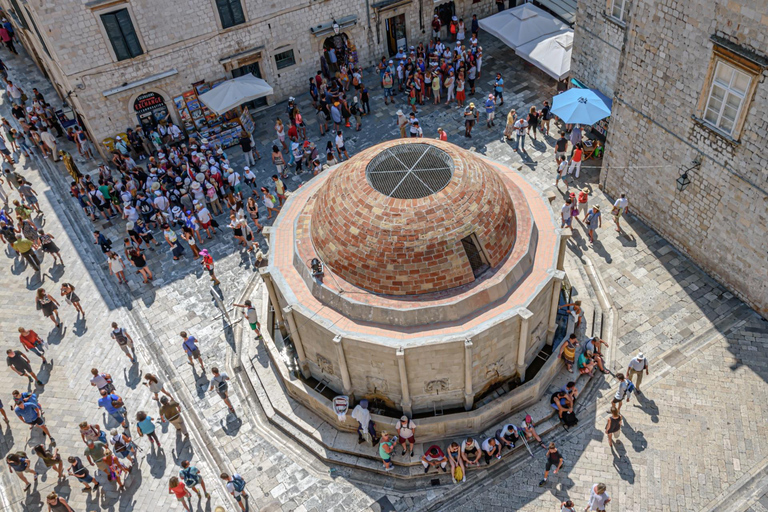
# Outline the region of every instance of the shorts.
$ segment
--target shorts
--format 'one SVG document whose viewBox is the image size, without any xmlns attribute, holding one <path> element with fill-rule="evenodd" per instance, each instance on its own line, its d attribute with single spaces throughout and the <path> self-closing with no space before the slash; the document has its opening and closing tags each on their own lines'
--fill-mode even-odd
<svg viewBox="0 0 768 512">
<path fill-rule="evenodd" d="M 217 390 L 217 393 L 221 399 L 226 399 L 228 398 L 228 394 L 226 390 L 224 391 Z"/>
<path fill-rule="evenodd" d="M 249 325 L 251 328 L 251 329 L 255 331 L 259 329 L 260 328 L 260 324 L 257 322 L 255 323 L 249 323 Z"/>
<path fill-rule="evenodd" d="M 94 479 L 91 475 L 87 475 L 83 477 L 79 477 L 75 475 L 76 479 L 80 482 L 85 483 L 90 483 L 94 481 Z"/>
<path fill-rule="evenodd" d="M 130 356 L 131 356 L 131 350 L 133 350 L 133 344 L 134 343 L 128 342 L 124 345 L 118 345 L 123 352 Z"/>
<path fill-rule="evenodd" d="M 553 466 L 557 466 L 561 463 L 560 462 L 561 459 L 556 462 L 553 462 L 549 460 L 548 459 L 545 465 L 545 471 L 549 471 L 552 467 Z"/>
<path fill-rule="evenodd" d="M 208 229 L 211 225 L 211 221 L 207 221 L 209 222 L 201 222 L 200 225 L 202 229 Z"/>
<path fill-rule="evenodd" d="M 234 191 L 236 194 L 240 194 L 241 192 L 242 187 L 239 183 L 234 186 Z"/>
<path fill-rule="evenodd" d="M 10 152 L 6 149 L 0 149 L 0 153 L 2 153 L 6 155 L 10 156 Z"/>
<path fill-rule="evenodd" d="M 465 126 L 468 128 L 472 128 L 474 125 L 475 121 L 473 120 L 466 120 L 465 122 Z"/>
<path fill-rule="evenodd" d="M 624 398 L 618 399 L 614 397 L 611 402 L 613 404 L 621 403 L 623 399 Z"/>
<path fill-rule="evenodd" d="M 234 499 L 238 502 L 242 501 L 242 496 L 238 494 L 239 495 L 234 495 Z"/>
<path fill-rule="evenodd" d="M 568 218 L 563 220 L 563 225 L 566 226 L 571 227 L 573 218 L 572 216 Z"/>
<path fill-rule="evenodd" d="M 491 121 L 493 120 L 495 116 L 495 112 L 489 112 L 491 113 L 487 113 L 487 118 L 490 122 Z"/>
<path fill-rule="evenodd" d="M 415 444 L 415 436 L 412 436 L 408 438 L 401 437 L 399 438 L 399 442 L 401 445 L 405 445 L 406 442 L 410 442 L 411 444 Z"/>
<path fill-rule="evenodd" d="M 555 154 L 556 158 L 561 160 L 566 158 L 567 154 L 568 153 L 564 151 L 562 152 L 557 151 Z"/>
<path fill-rule="evenodd" d="M 34 196 L 25 196 L 24 198 L 28 204 L 37 204 L 38 202 L 37 198 Z"/>
<path fill-rule="evenodd" d="M 394 96 L 393 92 L 393 88 L 385 88 L 384 91 L 385 98 L 388 97 L 392 97 Z"/>
<path fill-rule="evenodd" d="M 345 146 L 341 145 L 343 146 L 337 146 L 337 150 L 340 152 L 344 152 L 346 151 Z"/>
<path fill-rule="evenodd" d="M 41 417 L 43 416 L 40 416 L 33 421 L 26 424 L 31 425 L 44 426 L 45 424 L 45 420 Z"/>
<path fill-rule="evenodd" d="M 192 354 L 188 354 L 189 357 L 196 358 L 201 358 L 201 354 L 199 349 L 195 349 L 190 353 Z"/>
<path fill-rule="evenodd" d="M 618 211 L 612 215 L 617 219 L 622 217 L 623 215 L 623 209 L 618 209 Z"/>
</svg>

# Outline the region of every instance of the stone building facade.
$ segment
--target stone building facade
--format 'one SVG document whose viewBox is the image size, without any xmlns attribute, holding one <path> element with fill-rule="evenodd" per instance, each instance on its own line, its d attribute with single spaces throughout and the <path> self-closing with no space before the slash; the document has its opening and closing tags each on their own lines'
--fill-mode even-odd
<svg viewBox="0 0 768 512">
<path fill-rule="evenodd" d="M 472 12 L 481 17 L 490 13 L 495 4 L 494 0 L 437 2 L 418 0 L 326 0 L 270 2 L 255 0 L 95 0 L 0 0 L 0 5 L 10 16 L 24 44 L 54 84 L 57 90 L 81 116 L 94 140 L 101 141 L 137 125 L 136 103 L 147 96 L 166 107 L 173 121 L 180 121 L 173 99 L 199 82 L 227 78 L 254 71 L 273 87 L 275 93 L 266 100 L 273 103 L 308 90 L 308 80 L 318 70 L 324 43 L 334 32 L 334 21 L 340 33 L 356 46 L 359 64 L 366 67 L 395 52 L 398 44 L 415 45 L 431 37 L 430 23 L 434 13 L 449 10 L 469 22 Z M 115 30 L 119 46 L 115 47 Z"/>
<path fill-rule="evenodd" d="M 614 99 L 600 183 L 614 197 L 626 192 L 632 210 L 672 242 L 682 251 L 764 315 L 768 316 L 768 117 L 768 1 L 640 0 L 580 0 L 575 30 L 572 75 L 587 86 L 598 88 Z"/>
</svg>

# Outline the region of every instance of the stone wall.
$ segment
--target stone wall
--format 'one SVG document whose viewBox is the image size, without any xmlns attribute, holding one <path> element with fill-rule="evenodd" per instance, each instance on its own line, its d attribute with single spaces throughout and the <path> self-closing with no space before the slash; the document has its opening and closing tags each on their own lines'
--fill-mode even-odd
<svg viewBox="0 0 768 512">
<path fill-rule="evenodd" d="M 767 56 L 768 1 L 707 2 L 698 0 L 690 2 L 640 0 L 636 4 L 628 22 L 630 33 L 620 69 L 601 180 L 610 195 L 627 194 L 631 210 L 645 220 L 706 270 L 764 315 L 768 314 L 768 239 L 766 235 L 768 220 L 768 87 L 764 67 L 753 95 L 745 104 L 747 111 L 743 130 L 732 139 L 693 117 L 702 117 L 699 100 L 706 94 L 708 70 L 713 58 L 713 35 L 729 40 L 742 52 L 749 53 L 759 60 Z M 696 159 L 701 159 L 701 166 L 690 173 L 691 185 L 682 192 L 677 191 L 675 179 Z"/>
<path fill-rule="evenodd" d="M 613 97 L 616 87 L 616 83 L 624 36 L 624 23 L 608 14 L 606 0 L 579 0 L 575 26 L 571 66 L 571 77 L 575 78 L 590 87 L 597 88 L 609 97 Z"/>
<path fill-rule="evenodd" d="M 397 14 L 406 14 L 407 43 L 415 45 L 431 36 L 430 25 L 434 3 L 423 3 L 424 34 L 419 23 L 419 3 L 414 1 L 379 13 L 360 0 L 262 2 L 255 0 L 243 0 L 247 23 L 222 30 L 214 0 L 133 0 L 124 4 L 100 3 L 91 9 L 83 3 L 69 0 L 51 0 L 44 3 L 30 2 L 27 6 L 43 37 L 52 57 L 47 56 L 33 30 L 19 32 L 26 45 L 33 45 L 42 65 L 63 97 L 72 90 L 74 107 L 84 116 L 88 128 L 96 141 L 111 137 L 138 123 L 131 106 L 133 99 L 141 93 L 152 91 L 162 94 L 171 113 L 176 118 L 171 98 L 190 89 L 193 82 L 232 77 L 220 60 L 242 52 L 259 48 L 261 52 L 259 63 L 263 78 L 273 86 L 275 94 L 268 100 L 272 103 L 307 91 L 308 78 L 318 70 L 321 45 L 327 35 L 316 37 L 310 31 L 310 27 L 353 15 L 357 16 L 356 25 L 342 29 L 357 46 L 360 64 L 367 67 L 388 53 L 386 39 L 386 19 Z M 99 15 L 123 7 L 128 8 L 145 54 L 132 59 L 116 62 Z M 473 5 L 470 0 L 457 0 L 456 5 L 457 14 L 464 17 L 468 25 L 473 11 L 481 17 L 490 11 L 495 2 L 488 0 Z M 104 91 L 174 69 L 179 72 L 175 75 L 105 98 Z M 274 55 L 290 49 L 294 50 L 296 65 L 279 70 L 275 66 Z M 10 0 L 0 0 L 0 5 L 9 10 Z"/>
</svg>

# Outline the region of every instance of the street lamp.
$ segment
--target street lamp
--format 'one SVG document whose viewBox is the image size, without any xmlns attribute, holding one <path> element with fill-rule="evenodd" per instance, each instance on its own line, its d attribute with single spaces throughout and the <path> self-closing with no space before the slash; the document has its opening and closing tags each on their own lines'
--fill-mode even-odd
<svg viewBox="0 0 768 512">
<path fill-rule="evenodd" d="M 684 169 L 676 180 L 676 187 L 679 192 L 683 192 L 690 184 L 691 180 L 688 174 L 690 172 L 694 172 L 694 170 L 699 168 L 701 164 L 701 156 L 697 155 L 688 168 Z"/>
<path fill-rule="evenodd" d="M 691 182 L 690 178 L 688 176 L 687 172 L 685 172 L 676 180 L 677 186 L 677 190 L 681 192 L 685 190 Z"/>
</svg>

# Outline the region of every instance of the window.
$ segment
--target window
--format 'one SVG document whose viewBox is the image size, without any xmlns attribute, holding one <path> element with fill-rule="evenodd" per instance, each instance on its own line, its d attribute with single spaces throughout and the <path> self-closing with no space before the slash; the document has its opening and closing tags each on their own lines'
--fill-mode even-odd
<svg viewBox="0 0 768 512">
<path fill-rule="evenodd" d="M 241 0 L 216 0 L 216 4 L 223 29 L 226 29 L 241 24 L 245 22 L 245 17 L 241 2 Z"/>
<path fill-rule="evenodd" d="M 735 125 L 751 84 L 751 76 L 722 61 L 717 61 L 711 87 L 709 93 L 704 114 L 704 120 L 730 135 L 733 133 Z"/>
<path fill-rule="evenodd" d="M 292 66 L 296 63 L 294 55 L 294 51 L 292 49 L 276 54 L 275 57 L 276 66 L 278 70 L 286 68 Z"/>
<path fill-rule="evenodd" d="M 101 19 L 118 61 L 130 59 L 143 54 L 143 50 L 137 36 L 129 13 L 127 9 L 122 9 L 101 15 Z"/>
<path fill-rule="evenodd" d="M 476 278 L 486 270 L 490 267 L 489 266 L 481 249 L 475 235 L 472 234 L 461 240 L 464 249 L 475 277 Z"/>
<path fill-rule="evenodd" d="M 626 18 L 628 5 L 628 0 L 612 0 L 612 4 L 610 14 L 615 18 L 623 22 L 626 22 Z"/>
<path fill-rule="evenodd" d="M 11 2 L 12 10 L 16 17 L 19 23 L 23 28 L 28 30 L 29 27 L 21 9 L 18 3 L 18 0 L 10 0 Z"/>
<path fill-rule="evenodd" d="M 41 34 L 34 19 L 31 15 L 28 9 L 25 8 L 28 17 L 37 36 L 37 37 L 41 44 L 43 49 L 48 56 L 48 57 L 52 57 L 51 56 L 50 52 L 44 40 L 43 39 Z"/>
</svg>

